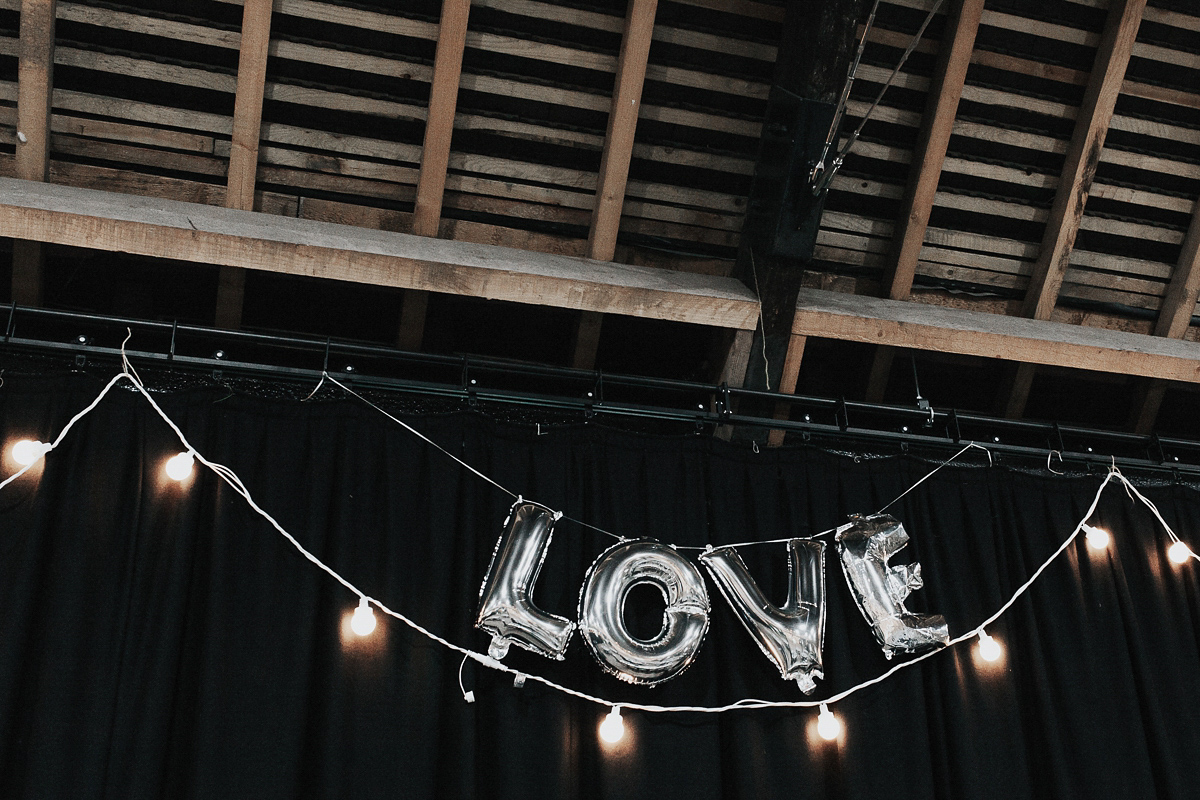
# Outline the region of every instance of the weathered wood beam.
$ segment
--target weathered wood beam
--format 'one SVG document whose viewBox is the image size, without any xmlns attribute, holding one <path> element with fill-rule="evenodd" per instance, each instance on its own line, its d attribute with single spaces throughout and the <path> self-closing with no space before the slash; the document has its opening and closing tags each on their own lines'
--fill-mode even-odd
<svg viewBox="0 0 1200 800">
<path fill-rule="evenodd" d="M 1113 0 L 1092 71 L 1067 151 L 1058 189 L 1052 205 L 1038 259 L 1034 266 L 1023 309 L 1025 316 L 1041 320 L 1049 319 L 1066 272 L 1087 199 L 1136 37 L 1146 0 Z"/>
<path fill-rule="evenodd" d="M 792 334 L 870 343 L 888 341 L 901 347 L 1087 370 L 1127 374 L 1200 383 L 1200 343 L 1091 327 L 869 297 L 806 288 L 800 290 L 792 330 Z"/>
<path fill-rule="evenodd" d="M 887 296 L 901 301 L 909 296 L 919 255 L 923 242 L 964 85 L 984 4 L 983 0 L 954 0 L 948 17 L 921 127 L 919 131 L 901 212 L 893 239 L 891 257 L 885 280 Z"/>
<path fill-rule="evenodd" d="M 417 235 L 436 237 L 439 229 L 447 176 L 470 8 L 470 0 L 443 0 L 430 92 L 411 232 Z M 404 296 L 397 345 L 405 350 L 419 350 L 422 343 L 429 295 L 410 290 Z"/>
<path fill-rule="evenodd" d="M 1200 197 L 1195 204 L 1191 220 L 1178 261 L 1165 294 L 1154 329 L 1154 335 L 1181 340 L 1188 329 L 1200 295 Z M 1137 394 L 1131 420 L 1136 433 L 1149 434 L 1157 418 L 1167 386 L 1164 381 L 1151 381 L 1149 385 L 1141 387 Z"/>
<path fill-rule="evenodd" d="M 243 11 L 231 146 L 228 170 L 225 208 L 253 211 L 269 44 L 273 0 L 245 0 Z M 241 325 L 245 277 L 241 271 L 224 265 L 220 271 L 216 307 L 216 323 L 218 327 L 237 328 Z"/>
<path fill-rule="evenodd" d="M 783 367 L 781 380 L 778 390 L 781 394 L 794 394 L 798 380 L 799 372 L 807 342 L 807 336 L 793 334 L 790 338 Z M 782 429 L 773 429 L 769 432 L 767 443 L 769 447 L 777 447 L 783 444 L 785 433 Z M 790 411 L 790 403 L 776 403 L 774 414 L 774 419 L 787 419 Z"/>
<path fill-rule="evenodd" d="M 951 5 L 941 43 L 924 114 L 914 150 L 906 189 L 892 243 L 884 279 L 885 295 L 896 300 L 907 299 L 910 293 L 920 252 L 923 244 L 964 85 L 984 4 L 983 0 L 956 0 Z M 867 401 L 880 402 L 884 396 L 895 354 L 895 349 L 885 345 L 876 349 L 866 392 Z"/>
<path fill-rule="evenodd" d="M 168 259 L 477 297 L 748 330 L 757 324 L 758 300 L 740 281 L 731 278 L 561 256 L 210 206 L 4 178 L 0 178 L 0 235 Z"/>
<path fill-rule="evenodd" d="M 610 262 L 615 254 L 636 130 L 657 9 L 657 0 L 629 0 L 618 61 L 587 246 L 588 257 Z M 594 366 L 603 321 L 602 317 L 585 314 L 580 319 L 573 359 L 575 368 L 590 369 Z"/>
<path fill-rule="evenodd" d="M 1050 210 L 1038 258 L 1034 265 L 1023 307 L 1024 316 L 1047 321 L 1054 310 L 1066 272 L 1116 103 L 1136 38 L 1146 0 L 1114 0 L 1110 7 L 1093 66 L 1066 155 L 1056 195 Z M 1023 367 L 1013 378 L 1006 405 L 1006 415 L 1016 418 L 1023 414 L 1033 377 L 1032 367 Z"/>
<path fill-rule="evenodd" d="M 16 176 L 25 180 L 44 181 L 48 178 L 51 106 L 52 102 L 56 7 L 56 0 L 21 0 L 19 40 L 17 107 Z M 40 242 L 16 241 L 13 248 L 12 299 L 17 304 L 40 306 L 43 300 L 43 278 L 44 252 Z"/>
<path fill-rule="evenodd" d="M 751 351 L 755 337 L 753 330 L 738 330 L 725 333 L 731 341 L 725 349 L 723 363 L 716 383 L 739 389 L 744 386 L 750 360 Z M 733 436 L 734 425 L 719 425 L 714 432 L 715 437 L 728 442 Z M 729 410 L 736 413 L 736 400 L 732 400 L 734 407 Z"/>
</svg>

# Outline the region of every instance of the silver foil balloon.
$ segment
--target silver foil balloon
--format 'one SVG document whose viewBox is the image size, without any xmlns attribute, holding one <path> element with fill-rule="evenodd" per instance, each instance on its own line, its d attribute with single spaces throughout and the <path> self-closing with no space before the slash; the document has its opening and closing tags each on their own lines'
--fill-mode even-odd
<svg viewBox="0 0 1200 800">
<path fill-rule="evenodd" d="M 919 563 L 889 567 L 887 563 L 890 557 L 905 547 L 910 539 L 901 523 L 888 514 L 854 518 L 852 522 L 837 529 L 835 539 L 843 570 L 859 609 L 870 624 L 888 660 L 898 653 L 918 653 L 948 644 L 948 628 L 944 616 L 909 613 L 903 602 L 910 592 L 923 586 Z"/>
<path fill-rule="evenodd" d="M 475 625 L 493 636 L 488 655 L 496 659 L 504 658 L 511 644 L 562 661 L 576 624 L 568 619 L 547 613 L 534 605 L 531 595 L 551 541 L 553 524 L 561 515 L 543 506 L 519 500 L 511 510 L 480 591 L 480 603 Z"/>
<path fill-rule="evenodd" d="M 692 663 L 701 645 L 709 625 L 709 599 L 702 576 L 697 568 L 671 547 L 652 539 L 640 539 L 617 544 L 602 553 L 589 569 L 581 591 L 578 617 L 581 636 L 601 666 L 619 679 L 635 684 L 654 685 L 678 676 Z M 643 640 L 634 637 L 625 625 L 624 608 L 629 591 L 638 584 L 651 584 L 662 592 L 666 604 L 662 629 L 653 639 Z"/>
<path fill-rule="evenodd" d="M 743 624 L 767 657 L 776 665 L 785 680 L 795 680 L 804 693 L 811 693 L 816 688 L 815 679 L 823 678 L 822 653 L 825 622 L 824 543 L 795 539 L 787 542 L 789 569 L 788 597 L 782 607 L 776 606 L 767 599 L 751 576 L 741 557 L 734 547 L 720 547 L 703 553 L 699 558 Z"/>
</svg>

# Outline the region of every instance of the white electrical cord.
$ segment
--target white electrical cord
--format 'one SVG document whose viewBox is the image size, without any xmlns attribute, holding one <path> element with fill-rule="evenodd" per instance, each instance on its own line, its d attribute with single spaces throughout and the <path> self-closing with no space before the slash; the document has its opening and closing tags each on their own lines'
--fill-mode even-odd
<svg viewBox="0 0 1200 800">
<path fill-rule="evenodd" d="M 813 708 L 839 701 L 958 644 L 976 637 L 979 631 L 994 622 L 1012 606 L 1075 539 L 1096 508 L 1105 488 L 1116 477 L 1129 491 L 1149 507 L 1174 542 L 1180 541 L 1153 504 L 1138 491 L 1114 466 L 1105 478 L 1083 518 L 1058 548 L 1002 606 L 982 623 L 950 641 L 948 646 L 897 664 L 882 674 L 822 700 L 772 701 L 750 698 L 719 706 L 667 706 L 613 701 L 575 690 L 538 675 L 522 672 L 483 654 L 450 642 L 363 592 L 305 548 L 267 512 L 256 503 L 238 476 L 228 467 L 208 460 L 190 444 L 180 429 L 154 400 L 134 372 L 127 370 L 115 376 L 91 404 L 73 417 L 56 438 L 50 448 L 56 447 L 75 424 L 93 410 L 112 388 L 122 379 L 128 380 L 176 435 L 189 453 L 219 476 L 303 556 L 358 597 L 435 642 L 470 659 L 493 669 L 516 676 L 521 675 L 568 695 L 606 707 L 619 707 L 658 713 L 679 712 L 716 713 L 751 708 Z M 0 484 L 0 489 L 27 470 L 23 469 Z M 420 433 L 413 430 L 420 438 L 434 444 Z M 1192 558 L 1200 559 L 1193 551 Z"/>
</svg>

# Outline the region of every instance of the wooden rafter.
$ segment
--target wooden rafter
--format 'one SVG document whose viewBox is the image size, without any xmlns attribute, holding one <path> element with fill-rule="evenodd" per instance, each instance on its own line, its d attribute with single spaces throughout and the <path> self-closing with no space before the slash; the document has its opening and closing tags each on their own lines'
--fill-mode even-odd
<svg viewBox="0 0 1200 800">
<path fill-rule="evenodd" d="M 1050 321 L 1039 320 L 812 289 L 801 289 L 791 332 L 798 336 L 813 336 L 868 343 L 891 341 L 902 347 L 939 352 L 1200 383 L 1200 343 Z"/>
<path fill-rule="evenodd" d="M 21 0 L 17 108 L 16 176 L 25 180 L 44 181 L 48 178 L 51 106 L 52 102 L 56 6 L 55 0 Z M 44 253 L 40 242 L 16 240 L 13 247 L 12 295 L 14 303 L 28 305 L 41 305 L 43 292 L 42 277 Z"/>
<path fill-rule="evenodd" d="M 1085 206 L 1140 24 L 1146 0 L 1114 0 L 1110 8 L 1093 67 L 1067 150 L 1057 192 L 1051 208 L 1038 258 L 1035 263 L 1023 306 L 1023 315 L 1040 320 L 1049 319 L 1056 304 L 1083 216 Z M 1032 365 L 1022 365 L 1013 377 L 1005 409 L 1006 416 L 1017 417 L 1023 414 L 1034 372 Z"/>
<path fill-rule="evenodd" d="M 901 213 L 892 243 L 892 251 L 885 286 L 888 298 L 900 300 L 908 298 L 954 124 L 984 5 L 983 0 L 955 0 L 946 27 L 921 127 L 919 131 Z"/>
<path fill-rule="evenodd" d="M 743 330 L 753 329 L 757 322 L 758 300 L 741 282 L 733 278 L 607 262 L 426 237 L 210 206 L 0 177 L 0 236 L 17 238 L 198 263 L 558 307 L 574 310 L 621 314 Z"/>
<path fill-rule="evenodd" d="M 908 299 L 911 289 L 962 93 L 984 4 L 983 0 L 954 0 L 943 36 L 923 118 L 912 159 L 912 166 L 892 243 L 884 284 L 886 296 L 898 300 Z M 894 348 L 885 345 L 876 349 L 867 388 L 867 400 L 879 402 L 883 398 L 895 353 Z"/>
<path fill-rule="evenodd" d="M 1115 0 L 1111 8 L 1072 137 L 1068 146 L 1058 189 L 1052 205 L 1038 259 L 1034 266 L 1023 309 L 1025 316 L 1044 320 L 1049 318 L 1057 299 L 1083 215 L 1084 207 L 1096 170 L 1139 26 L 1146 0 Z"/>
<path fill-rule="evenodd" d="M 1177 339 L 1183 338 L 1188 329 L 1200 295 L 1200 197 L 1195 204 L 1189 228 L 1184 240 L 1180 256 L 1164 298 L 1154 330 L 1154 335 Z M 1140 390 L 1132 417 L 1133 427 L 1137 433 L 1148 434 L 1153 427 L 1167 387 L 1165 381 L 1151 381 Z"/>
<path fill-rule="evenodd" d="M 778 389 L 781 394 L 794 394 L 798 382 L 799 372 L 808 337 L 804 335 L 791 334 L 787 347 L 780 385 Z M 768 435 L 767 445 L 774 448 L 783 444 L 785 433 L 782 429 L 772 429 Z M 774 413 L 774 419 L 787 419 L 790 409 L 789 403 L 777 403 Z"/>
<path fill-rule="evenodd" d="M 446 183 L 470 7 L 470 0 L 443 0 L 425 129 L 412 226 L 412 232 L 417 235 L 434 237 L 438 235 Z M 409 290 L 404 295 L 397 345 L 402 349 L 419 350 L 422 344 L 429 293 Z"/>
<path fill-rule="evenodd" d="M 657 0 L 629 0 L 610 111 L 588 240 L 588 257 L 602 261 L 611 261 L 615 253 L 642 94 L 657 8 Z M 602 317 L 584 314 L 581 318 L 576 339 L 573 363 L 576 368 L 591 369 L 595 362 L 602 323 Z"/>
<path fill-rule="evenodd" d="M 273 0 L 247 0 L 244 4 L 239 54 L 237 83 L 225 203 L 226 208 L 253 211 L 261 129 L 262 109 L 266 85 L 266 75 Z M 225 266 L 220 271 L 216 308 L 216 324 L 221 327 L 238 328 L 241 323 L 245 277 L 241 270 Z"/>
</svg>

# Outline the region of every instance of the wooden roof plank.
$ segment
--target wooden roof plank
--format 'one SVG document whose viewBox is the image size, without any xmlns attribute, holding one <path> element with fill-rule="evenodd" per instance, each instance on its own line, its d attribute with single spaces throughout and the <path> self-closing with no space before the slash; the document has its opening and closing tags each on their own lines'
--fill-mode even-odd
<svg viewBox="0 0 1200 800">
<path fill-rule="evenodd" d="M 893 300 L 804 288 L 799 293 L 792 334 L 879 344 L 1078 369 L 1129 374 L 1200 383 L 1200 343 L 1099 328 Z"/>
<path fill-rule="evenodd" d="M 449 241 L 209 206 L 3 178 L 0 182 L 0 235 L 153 257 L 413 289 L 748 330 L 757 325 L 758 299 L 736 279 L 562 256 L 536 254 L 508 248 Z"/>
</svg>

